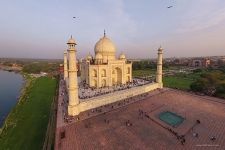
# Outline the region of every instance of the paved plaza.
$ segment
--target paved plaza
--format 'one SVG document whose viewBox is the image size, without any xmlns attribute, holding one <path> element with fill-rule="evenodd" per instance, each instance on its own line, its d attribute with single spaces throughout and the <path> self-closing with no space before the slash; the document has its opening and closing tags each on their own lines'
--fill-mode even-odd
<svg viewBox="0 0 225 150">
<path fill-rule="evenodd" d="M 207 150 L 216 149 L 221 150 L 225 149 L 225 100 L 204 96 L 198 96 L 185 92 L 165 88 L 161 90 L 156 90 L 142 96 L 132 99 L 116 103 L 79 114 L 79 120 L 75 122 L 67 122 L 63 119 L 62 110 L 63 107 L 59 105 L 57 120 L 57 127 L 56 134 L 55 149 L 62 150 L 70 150 L 79 149 L 77 150 L 102 149 L 112 150 L 133 149 L 147 150 L 156 149 L 158 150 L 163 149 L 185 149 L 189 150 L 194 149 Z M 185 119 L 179 126 L 171 126 L 160 120 L 158 115 L 165 111 L 173 112 Z M 143 100 L 138 100 L 139 98 Z"/>
</svg>

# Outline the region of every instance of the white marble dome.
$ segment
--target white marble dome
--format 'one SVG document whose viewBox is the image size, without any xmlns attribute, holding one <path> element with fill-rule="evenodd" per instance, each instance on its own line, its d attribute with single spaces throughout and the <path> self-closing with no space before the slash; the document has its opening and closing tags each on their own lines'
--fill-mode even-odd
<svg viewBox="0 0 225 150">
<path fill-rule="evenodd" d="M 121 53 L 119 57 L 119 59 L 126 59 L 126 58 L 125 54 Z"/>
<path fill-rule="evenodd" d="M 87 60 L 91 60 L 92 58 L 91 54 L 89 53 L 86 58 Z"/>
<path fill-rule="evenodd" d="M 104 34 L 104 35 L 95 45 L 94 52 L 95 50 L 95 55 L 100 54 L 102 55 L 104 61 L 115 59 L 115 56 L 116 50 L 115 46 L 111 40 Z"/>
<path fill-rule="evenodd" d="M 76 44 L 75 40 L 72 38 L 72 35 L 71 37 L 68 41 L 67 44 Z"/>
<path fill-rule="evenodd" d="M 98 53 L 97 53 L 95 57 L 95 59 L 99 59 L 97 60 L 103 59 L 103 58 L 102 54 Z"/>
</svg>

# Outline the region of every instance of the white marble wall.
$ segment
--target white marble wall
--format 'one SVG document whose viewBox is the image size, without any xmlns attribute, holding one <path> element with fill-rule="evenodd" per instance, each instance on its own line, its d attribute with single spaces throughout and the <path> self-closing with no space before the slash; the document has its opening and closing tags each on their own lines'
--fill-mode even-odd
<svg viewBox="0 0 225 150">
<path fill-rule="evenodd" d="M 151 83 L 149 84 L 137 87 L 131 88 L 132 89 L 123 90 L 100 96 L 91 98 L 79 103 L 80 104 L 76 106 L 77 111 L 75 112 L 79 113 L 75 115 L 77 115 L 81 112 L 95 108 L 101 106 L 112 103 L 125 99 L 131 97 L 145 93 L 156 89 L 161 87 L 162 86 L 158 83 Z"/>
</svg>

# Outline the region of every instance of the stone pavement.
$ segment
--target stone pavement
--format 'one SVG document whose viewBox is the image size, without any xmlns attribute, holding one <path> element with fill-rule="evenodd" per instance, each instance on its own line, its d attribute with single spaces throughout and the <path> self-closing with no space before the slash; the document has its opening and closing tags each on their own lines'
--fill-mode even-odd
<svg viewBox="0 0 225 150">
<path fill-rule="evenodd" d="M 102 108 L 100 113 L 98 110 L 83 113 L 80 120 L 76 122 L 68 123 L 64 122 L 63 115 L 62 116 L 64 109 L 58 110 L 57 123 L 55 146 L 55 150 L 74 150 L 105 149 L 109 150 L 120 149 L 135 149 L 148 150 L 155 149 L 159 150 L 163 149 L 196 150 L 194 149 L 207 150 L 215 149 L 221 150 L 225 149 L 225 101 L 221 99 L 193 95 L 186 92 L 164 88 L 164 89 L 151 92 L 141 98 L 144 100 L 134 100 L 133 102 L 129 101 L 130 104 L 118 107 L 119 103 L 113 104 L 114 108 L 107 112 L 104 112 L 105 109 L 110 109 L 110 107 Z M 187 119 L 177 128 L 171 127 L 162 122 L 157 118 L 157 114 L 166 110 L 171 111 L 183 116 Z M 185 142 L 183 146 L 176 136 L 163 127 L 169 128 L 175 131 L 180 135 L 184 134 Z M 82 120 L 82 116 L 89 114 L 93 113 L 96 114 L 87 119 Z M 200 123 L 191 128 L 196 120 L 200 120 Z M 59 105 L 63 99 L 63 95 L 59 100 Z M 152 115 L 153 120 L 145 116 Z M 209 139 L 214 136 L 216 139 L 213 141 Z M 198 137 L 193 136 L 194 133 L 198 133 Z M 59 109 L 64 107 L 58 105 Z"/>
</svg>

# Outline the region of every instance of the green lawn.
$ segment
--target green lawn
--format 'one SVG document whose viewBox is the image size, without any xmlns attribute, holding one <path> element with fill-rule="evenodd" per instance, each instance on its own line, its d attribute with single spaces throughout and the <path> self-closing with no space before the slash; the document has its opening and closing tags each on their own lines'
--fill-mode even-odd
<svg viewBox="0 0 225 150">
<path fill-rule="evenodd" d="M 191 83 L 200 75 L 198 74 L 193 74 L 185 75 L 181 73 L 174 76 L 163 77 L 163 82 L 165 87 L 176 88 L 182 89 L 185 90 L 189 90 L 190 88 Z M 152 75 L 154 76 L 156 72 L 156 70 L 144 69 L 146 70 L 142 69 L 144 70 L 133 70 L 133 77 L 140 77 Z"/>
<path fill-rule="evenodd" d="M 167 76 L 169 77 L 164 77 L 163 79 L 163 83 L 165 87 L 176 88 L 184 90 L 189 90 L 190 88 L 190 86 L 193 81 L 193 79 L 189 78 L 178 77 L 174 76 Z"/>
<path fill-rule="evenodd" d="M 29 91 L 27 94 L 26 98 L 22 103 L 18 103 L 12 111 L 7 119 L 6 123 L 7 125 L 5 129 L 2 133 L 0 137 L 0 149 L 21 150 L 33 150 L 37 149 L 38 150 L 42 149 L 42 147 L 44 140 L 48 122 L 49 118 L 50 108 L 55 92 L 57 83 L 57 79 L 52 79 L 48 77 L 42 77 L 37 79 L 33 82 Z"/>
<path fill-rule="evenodd" d="M 142 77 L 151 75 L 155 75 L 156 74 L 156 70 L 150 69 L 143 69 L 141 70 L 133 70 L 132 74 L 134 78 L 135 77 Z"/>
</svg>

